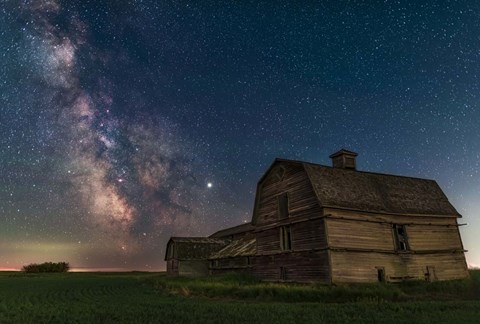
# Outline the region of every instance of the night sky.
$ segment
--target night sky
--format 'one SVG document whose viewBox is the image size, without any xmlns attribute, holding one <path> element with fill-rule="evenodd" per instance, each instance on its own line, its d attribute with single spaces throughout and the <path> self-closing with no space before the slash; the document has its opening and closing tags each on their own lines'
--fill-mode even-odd
<svg viewBox="0 0 480 324">
<path fill-rule="evenodd" d="M 463 217 L 461 232 L 469 266 L 480 266 L 480 60 L 480 4 L 475 1 L 321 1 L 299 4 L 295 1 L 114 1 L 0 0 L 0 269 L 16 269 L 31 262 L 66 261 L 75 269 L 164 270 L 164 248 L 170 236 L 204 236 L 226 227 L 250 221 L 257 182 L 276 156 L 330 165 L 328 155 L 342 147 L 359 153 L 357 163 L 360 170 L 435 179 Z"/>
</svg>

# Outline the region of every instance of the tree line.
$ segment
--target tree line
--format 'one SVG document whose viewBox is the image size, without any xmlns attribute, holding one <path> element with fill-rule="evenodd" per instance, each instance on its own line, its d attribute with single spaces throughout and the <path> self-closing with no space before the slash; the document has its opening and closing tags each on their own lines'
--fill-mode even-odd
<svg viewBox="0 0 480 324">
<path fill-rule="evenodd" d="M 70 268 L 69 263 L 65 262 L 46 262 L 44 263 L 38 264 L 32 263 L 33 264 L 24 265 L 21 270 L 27 273 L 51 273 L 68 272 Z"/>
</svg>

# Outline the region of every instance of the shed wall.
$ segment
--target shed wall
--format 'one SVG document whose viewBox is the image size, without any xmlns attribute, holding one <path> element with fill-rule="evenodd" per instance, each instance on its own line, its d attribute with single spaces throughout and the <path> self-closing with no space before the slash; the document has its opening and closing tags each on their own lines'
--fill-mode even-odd
<svg viewBox="0 0 480 324">
<path fill-rule="evenodd" d="M 204 259 L 206 260 L 184 260 L 178 261 L 178 274 L 182 276 L 189 276 L 193 277 L 200 276 L 207 276 L 209 273 L 208 260 Z"/>
</svg>

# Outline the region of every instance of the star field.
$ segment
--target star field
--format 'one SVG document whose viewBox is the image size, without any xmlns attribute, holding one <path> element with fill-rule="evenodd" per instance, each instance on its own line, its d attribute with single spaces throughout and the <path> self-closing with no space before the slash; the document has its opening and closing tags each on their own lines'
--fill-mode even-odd
<svg viewBox="0 0 480 324">
<path fill-rule="evenodd" d="M 480 5 L 470 1 L 416 2 L 396 1 L 331 1 L 301 5 L 285 1 L 218 2 L 98 1 L 67 2 L 55 0 L 5 1 L 0 2 L 0 269 L 17 269 L 30 262 L 67 261 L 76 269 L 164 269 L 163 254 L 169 236 L 206 236 L 220 229 L 250 221 L 257 181 L 276 156 L 330 165 L 328 155 L 342 147 L 359 152 L 358 165 L 361 170 L 436 179 L 462 217 L 461 233 L 470 266 L 480 266 L 477 232 L 480 228 L 480 128 Z"/>
</svg>

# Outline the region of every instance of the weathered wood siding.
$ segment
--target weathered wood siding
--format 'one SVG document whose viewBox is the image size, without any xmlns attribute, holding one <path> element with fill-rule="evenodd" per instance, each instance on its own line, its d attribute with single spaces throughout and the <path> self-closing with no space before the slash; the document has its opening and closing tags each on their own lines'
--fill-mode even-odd
<svg viewBox="0 0 480 324">
<path fill-rule="evenodd" d="M 210 274 L 218 274 L 234 272 L 237 273 L 251 273 L 252 267 L 252 261 L 253 257 L 241 256 L 238 257 L 234 257 L 214 260 L 210 261 Z"/>
<path fill-rule="evenodd" d="M 408 225 L 407 228 L 408 241 L 412 250 L 420 251 L 425 250 L 433 250 L 462 249 L 462 244 L 457 226 L 421 225 Z"/>
<path fill-rule="evenodd" d="M 329 236 L 329 245 L 333 247 L 341 247 L 382 250 L 395 250 L 394 234 L 392 228 L 392 224 L 401 224 L 392 216 L 387 223 L 382 223 L 329 218 L 326 223 Z M 412 218 L 409 223 L 405 224 L 405 228 L 407 235 L 410 250 L 415 251 L 450 250 L 462 250 L 462 243 L 459 234 L 458 227 L 454 225 L 447 226 L 450 221 L 442 224 L 438 223 L 429 225 L 417 224 L 412 223 Z M 375 221 L 375 216 L 371 216 L 371 220 Z"/>
<path fill-rule="evenodd" d="M 167 262 L 167 274 L 172 275 L 178 275 L 178 260 L 174 259 L 169 259 Z"/>
<path fill-rule="evenodd" d="M 302 166 L 293 164 L 284 164 L 285 169 L 283 179 L 279 179 L 276 175 L 276 170 L 274 167 L 259 186 L 259 190 L 257 198 L 254 218 L 257 226 L 275 222 L 279 220 L 278 209 L 278 202 L 277 197 L 281 194 L 288 193 L 288 200 L 289 218 L 307 216 L 322 213 L 312 186 L 305 171 Z"/>
<path fill-rule="evenodd" d="M 302 166 L 297 164 L 283 163 L 283 178 L 278 177 L 278 168 L 273 168 L 260 185 L 257 198 L 256 214 L 254 218 L 256 221 L 257 257 L 252 261 L 253 273 L 263 280 L 281 280 L 305 282 L 317 281 L 329 282 L 328 252 L 326 250 L 325 224 L 323 219 L 317 218 L 322 216 L 322 211 L 307 175 Z M 280 242 L 280 230 L 282 226 L 289 226 L 291 235 L 291 250 L 282 252 Z M 279 217 L 278 196 L 288 193 L 288 217 L 282 219 Z M 281 278 L 282 267 L 284 272 L 284 278 Z"/>
<path fill-rule="evenodd" d="M 424 216 L 419 216 L 397 215 L 387 214 L 371 213 L 341 209 L 329 208 L 324 208 L 324 214 L 339 218 L 359 220 L 383 222 L 387 223 L 410 224 L 435 225 L 457 225 L 457 217 Z"/>
<path fill-rule="evenodd" d="M 264 230 L 259 230 L 257 233 L 257 255 L 260 255 L 282 253 L 280 246 L 280 229 L 282 223 L 290 226 L 293 251 L 301 251 L 315 249 L 321 249 L 326 247 L 325 227 L 323 219 L 314 219 L 306 221 L 297 222 L 293 219 L 286 220 L 275 226 Z"/>
<path fill-rule="evenodd" d="M 330 247 L 365 249 L 372 249 L 389 251 L 393 251 L 395 247 L 394 237 L 392 231 L 392 225 L 387 223 L 359 222 L 361 221 L 338 219 L 327 219 L 328 242 Z"/>
<path fill-rule="evenodd" d="M 328 262 L 328 251 L 316 251 L 294 252 L 285 253 L 270 255 L 258 256 L 253 259 L 253 274 L 259 278 L 265 280 L 278 281 L 282 280 L 281 275 L 281 267 L 285 268 L 285 281 L 306 282 L 322 282 L 329 283 L 330 281 Z"/>
<path fill-rule="evenodd" d="M 193 277 L 200 276 L 205 276 L 209 274 L 209 271 L 208 260 L 180 260 L 182 261 L 178 261 L 178 274 L 182 276 L 189 276 Z"/>
<path fill-rule="evenodd" d="M 386 251 L 395 249 L 395 237 L 392 228 L 394 224 L 404 225 L 410 250 L 414 252 L 429 251 L 462 250 L 463 248 L 457 224 L 455 218 L 447 217 L 408 217 L 392 215 L 383 215 L 371 214 L 367 216 L 362 214 L 356 215 L 351 212 L 344 211 L 344 212 L 329 213 L 327 217 L 326 224 L 328 235 L 328 242 L 330 247 L 340 247 L 362 249 L 372 249 Z"/>
<path fill-rule="evenodd" d="M 332 282 L 374 282 L 378 281 L 377 267 L 384 267 L 387 281 L 391 281 L 400 280 L 404 278 L 411 278 L 424 279 L 427 271 L 427 266 L 431 266 L 435 267 L 436 276 L 438 280 L 443 280 L 456 279 L 468 277 L 468 272 L 464 260 L 463 253 L 416 254 L 394 254 L 366 252 L 330 251 L 332 272 Z"/>
<path fill-rule="evenodd" d="M 328 209 L 326 213 L 326 231 L 328 235 L 328 245 L 330 249 L 332 278 L 332 282 L 367 282 L 378 281 L 377 267 L 384 267 L 386 274 L 387 280 L 400 280 L 404 278 L 424 278 L 427 271 L 427 266 L 435 268 L 436 279 L 441 280 L 464 278 L 468 275 L 462 244 L 457 224 L 456 218 L 452 217 L 424 216 L 407 216 L 378 214 Z M 393 224 L 404 225 L 409 248 L 407 251 L 396 251 L 395 238 Z"/>
</svg>

